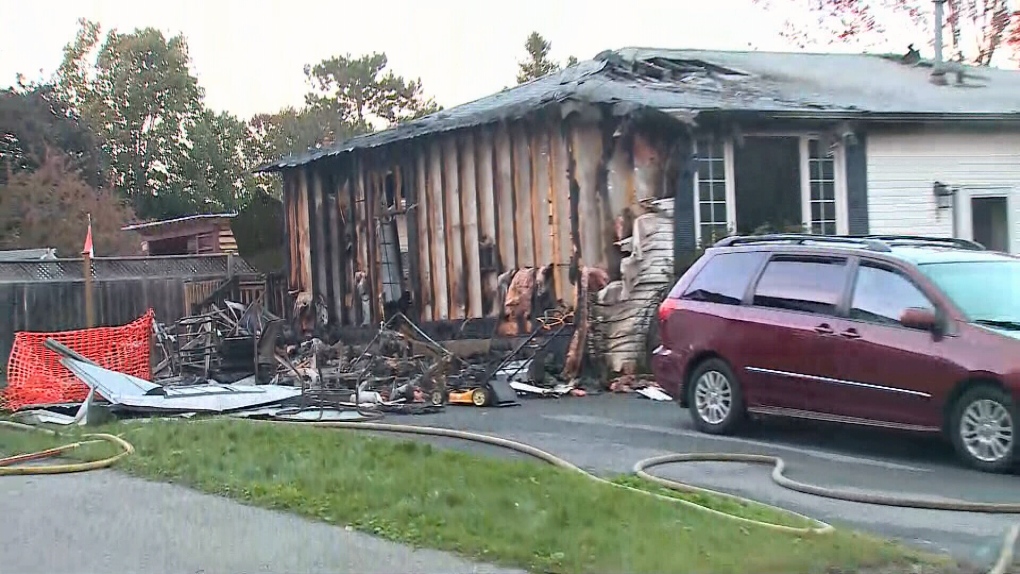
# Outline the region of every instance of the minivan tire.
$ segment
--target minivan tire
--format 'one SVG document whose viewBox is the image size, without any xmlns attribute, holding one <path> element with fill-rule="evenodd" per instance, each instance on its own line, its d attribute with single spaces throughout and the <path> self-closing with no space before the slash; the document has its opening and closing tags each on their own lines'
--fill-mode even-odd
<svg viewBox="0 0 1020 574">
<path fill-rule="evenodd" d="M 699 431 L 709 434 L 723 435 L 735 433 L 746 420 L 746 411 L 740 383 L 726 362 L 717 358 L 711 358 L 700 363 L 692 372 L 687 385 L 687 394 L 688 408 L 695 427 Z M 705 393 L 704 398 L 716 402 L 715 414 L 718 415 L 720 411 L 718 407 L 720 400 L 724 403 L 728 398 L 728 405 L 725 409 L 725 414 L 715 421 L 710 409 L 703 413 L 703 408 L 699 408 L 699 390 Z"/>
<path fill-rule="evenodd" d="M 1016 452 L 1017 448 L 1016 428 L 1018 419 L 1016 406 L 1008 393 L 998 387 L 990 385 L 981 385 L 970 388 L 953 405 L 950 418 L 948 432 L 958 456 L 971 467 L 987 472 L 1009 472 L 1017 462 Z M 1010 422 L 1010 441 L 1005 454 L 993 460 L 986 459 L 974 453 L 967 443 L 963 426 L 965 415 L 981 408 L 981 405 L 1008 418 Z"/>
</svg>

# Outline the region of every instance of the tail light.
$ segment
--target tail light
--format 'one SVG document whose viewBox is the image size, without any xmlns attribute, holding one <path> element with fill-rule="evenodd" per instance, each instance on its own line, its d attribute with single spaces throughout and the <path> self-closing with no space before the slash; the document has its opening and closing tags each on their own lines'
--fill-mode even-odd
<svg viewBox="0 0 1020 574">
<path fill-rule="evenodd" d="M 657 331 L 658 333 L 659 344 L 667 348 L 670 348 L 670 328 L 667 328 L 666 321 L 674 311 L 679 308 L 679 300 L 670 298 L 666 298 L 660 305 L 658 309 L 658 320 L 659 322 Z"/>
<path fill-rule="evenodd" d="M 672 311 L 678 308 L 678 300 L 670 298 L 666 298 L 660 305 L 658 309 L 658 319 L 660 324 L 668 318 Z"/>
</svg>

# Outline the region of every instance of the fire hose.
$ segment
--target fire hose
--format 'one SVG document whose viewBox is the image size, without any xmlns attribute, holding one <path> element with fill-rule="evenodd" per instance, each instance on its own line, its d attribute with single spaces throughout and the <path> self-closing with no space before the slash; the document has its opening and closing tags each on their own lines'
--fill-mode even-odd
<svg viewBox="0 0 1020 574">
<path fill-rule="evenodd" d="M 134 452 L 134 447 L 121 437 L 105 433 L 92 433 L 81 435 L 82 440 L 57 447 L 36 452 L 12 456 L 0 459 L 0 476 L 15 476 L 74 473 L 109 468 L 118 461 Z M 17 464 L 61 456 L 89 444 L 96 444 L 106 442 L 118 447 L 119 453 L 105 458 L 93 461 L 48 465 L 12 466 Z M 21 430 L 28 430 L 46 433 L 56 437 L 57 433 L 51 430 L 11 421 L 0 420 L 0 426 Z"/>
<path fill-rule="evenodd" d="M 296 420 L 290 417 L 260 421 L 264 423 L 307 425 L 322 428 L 358 430 L 458 439 L 508 449 L 537 459 L 567 471 L 578 473 L 597 482 L 657 498 L 751 526 L 800 535 L 827 535 L 835 530 L 829 524 L 790 510 L 736 495 L 695 486 L 664 478 L 647 472 L 652 468 L 670 464 L 690 462 L 735 462 L 773 465 L 772 480 L 781 487 L 826 498 L 879 505 L 925 509 L 1004 514 L 1020 513 L 1020 503 L 988 503 L 965 501 L 920 499 L 834 489 L 795 481 L 784 475 L 785 461 L 779 456 L 724 453 L 671 454 L 639 460 L 633 467 L 634 475 L 671 491 L 706 494 L 764 508 L 799 518 L 812 526 L 799 527 L 757 520 L 723 512 L 698 503 L 653 492 L 614 482 L 589 472 L 549 452 L 524 443 L 484 434 L 437 427 L 371 422 L 381 417 L 363 415 L 362 421 Z M 122 458 L 134 452 L 134 447 L 122 438 L 104 433 L 82 435 L 81 439 L 90 439 L 47 450 L 0 459 L 0 476 L 18 475 L 71 473 L 110 467 Z M 43 466 L 9 466 L 16 463 L 58 456 L 85 445 L 103 441 L 111 443 L 120 449 L 120 453 L 97 461 Z M 1006 574 L 1013 562 L 1015 546 L 1020 535 L 1020 522 L 1006 532 L 997 561 L 988 574 Z M 54 431 L 9 421 L 0 421 L 0 425 L 21 430 L 39 430 L 55 435 Z"/>
</svg>

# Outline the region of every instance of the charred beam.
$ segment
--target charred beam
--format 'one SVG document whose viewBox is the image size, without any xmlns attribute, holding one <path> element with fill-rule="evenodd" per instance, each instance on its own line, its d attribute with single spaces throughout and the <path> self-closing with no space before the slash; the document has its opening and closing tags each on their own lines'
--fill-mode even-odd
<svg viewBox="0 0 1020 574">
<path fill-rule="evenodd" d="M 409 209 L 406 216 L 409 288 L 412 294 L 412 306 L 411 316 L 416 322 L 421 322 L 423 310 L 422 305 L 421 248 L 419 218 L 418 178 L 416 156 L 413 149 L 405 149 L 402 157 L 406 158 L 401 164 L 404 186 L 403 192 L 406 203 Z"/>
<path fill-rule="evenodd" d="M 582 256 L 581 249 L 579 218 L 579 209 L 580 187 L 576 172 L 576 151 L 573 139 L 572 129 L 574 122 L 569 115 L 561 124 L 561 137 L 565 140 L 567 148 L 567 173 L 569 192 L 571 255 L 570 259 L 569 276 L 570 284 L 579 285 L 580 273 L 579 264 Z"/>
<path fill-rule="evenodd" d="M 602 231 L 602 243 L 610 281 L 619 280 L 621 276 L 620 264 L 622 259 L 622 253 L 620 248 L 616 243 L 616 228 L 609 187 L 609 173 L 611 161 L 616 148 L 616 139 L 615 134 L 619 123 L 614 121 L 612 115 L 607 113 L 600 125 L 600 129 L 602 140 L 602 150 L 596 169 L 596 192 L 599 199 Z"/>
<path fill-rule="evenodd" d="M 334 316 L 331 323 L 338 325 L 344 325 L 344 290 L 341 276 L 344 260 L 341 248 L 338 209 L 338 171 L 334 165 L 328 176 L 324 179 L 325 205 L 325 220 L 328 232 L 325 253 L 330 284 L 329 304 Z"/>
</svg>

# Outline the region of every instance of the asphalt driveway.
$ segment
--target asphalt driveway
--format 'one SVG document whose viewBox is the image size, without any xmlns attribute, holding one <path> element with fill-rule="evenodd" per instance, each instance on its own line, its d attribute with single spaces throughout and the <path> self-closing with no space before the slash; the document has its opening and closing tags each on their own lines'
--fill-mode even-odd
<svg viewBox="0 0 1020 574">
<path fill-rule="evenodd" d="M 778 455 L 786 460 L 788 477 L 820 485 L 922 496 L 987 501 L 1020 501 L 1020 476 L 987 474 L 959 467 L 949 446 L 936 439 L 848 428 L 778 421 L 756 426 L 740 437 L 712 437 L 696 432 L 686 411 L 669 402 L 655 402 L 629 395 L 606 395 L 577 398 L 525 400 L 520 407 L 493 409 L 451 407 L 439 415 L 391 417 L 386 421 L 462 429 L 492 434 L 538 446 L 599 474 L 627 473 L 639 459 L 675 452 L 736 452 Z M 723 463 L 695 463 L 662 467 L 654 471 L 660 475 L 745 496 L 787 508 L 830 522 L 901 540 L 921 548 L 948 553 L 983 567 L 995 561 L 1005 532 L 1020 519 L 1020 515 L 997 515 L 885 507 L 831 500 L 782 489 L 770 481 L 768 467 Z M 499 449 L 436 438 L 437 444 L 508 455 Z"/>
</svg>

